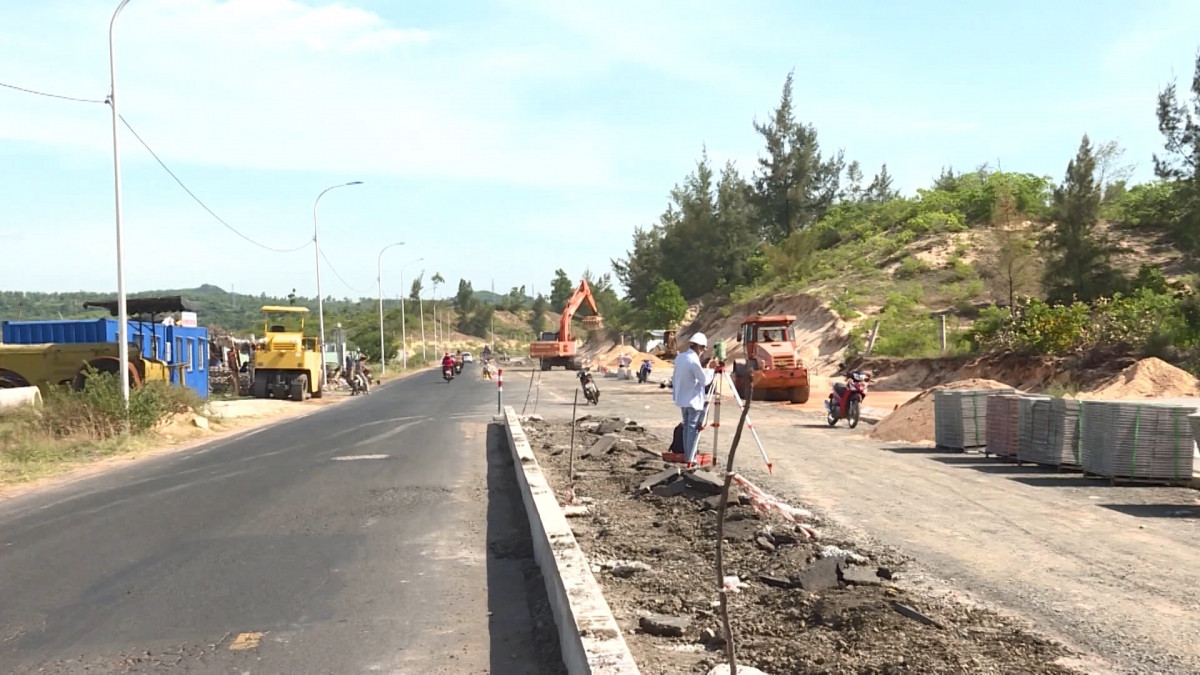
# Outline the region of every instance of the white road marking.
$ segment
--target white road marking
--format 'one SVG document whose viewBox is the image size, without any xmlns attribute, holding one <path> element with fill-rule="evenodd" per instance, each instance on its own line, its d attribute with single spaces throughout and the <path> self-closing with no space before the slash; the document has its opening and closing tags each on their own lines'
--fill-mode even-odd
<svg viewBox="0 0 1200 675">
<path fill-rule="evenodd" d="M 330 459 L 335 460 L 342 461 L 365 460 L 370 460 L 387 459 L 391 456 L 383 454 L 368 454 L 366 455 L 357 455 L 335 456 Z"/>
<path fill-rule="evenodd" d="M 377 442 L 398 434 L 410 427 L 414 426 L 418 422 L 410 422 L 398 426 L 385 432 L 378 434 L 374 436 L 355 443 L 353 447 L 359 447 Z"/>
</svg>

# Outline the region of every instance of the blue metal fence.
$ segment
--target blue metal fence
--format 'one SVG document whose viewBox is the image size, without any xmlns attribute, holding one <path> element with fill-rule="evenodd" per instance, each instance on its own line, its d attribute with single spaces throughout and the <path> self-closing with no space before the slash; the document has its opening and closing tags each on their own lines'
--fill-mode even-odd
<svg viewBox="0 0 1200 675">
<path fill-rule="evenodd" d="M 209 349 L 207 328 L 199 327 L 170 326 L 156 323 L 129 321 L 129 341 L 140 346 L 140 351 L 145 358 L 160 359 L 172 366 L 172 382 L 178 384 L 180 375 L 183 380 L 182 384 L 194 390 L 202 397 L 207 397 L 209 390 Z M 0 321 L 0 336 L 6 344 L 80 343 L 95 342 L 117 342 L 119 325 L 116 319 L 103 318 L 84 320 L 16 321 Z"/>
</svg>

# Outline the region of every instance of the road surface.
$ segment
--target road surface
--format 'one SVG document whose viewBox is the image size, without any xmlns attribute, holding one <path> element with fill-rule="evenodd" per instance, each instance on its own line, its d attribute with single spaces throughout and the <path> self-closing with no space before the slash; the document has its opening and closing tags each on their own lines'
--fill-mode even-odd
<svg viewBox="0 0 1200 675">
<path fill-rule="evenodd" d="M 820 416 L 794 410 L 800 406 L 755 402 L 751 419 L 774 464 L 769 475 L 751 437 L 743 436 L 737 470 L 772 493 L 816 507 L 865 540 L 881 543 L 915 558 L 926 579 L 908 575 L 908 581 L 928 581 L 935 592 L 960 592 L 1026 620 L 1032 627 L 1078 649 L 1084 655 L 1078 666 L 1088 673 L 1199 673 L 1200 665 L 1200 550 L 1195 546 L 1200 529 L 1200 501 L 1191 489 L 1153 486 L 1118 487 L 1070 473 L 1004 463 L 975 454 L 940 453 L 931 448 L 872 442 L 842 425 L 830 430 Z M 579 405 L 579 414 L 631 417 L 666 440 L 680 418 L 666 389 L 606 378 L 597 381 L 602 391 L 600 407 Z M 569 418 L 577 382 L 570 373 L 554 371 L 535 375 L 534 399 L 538 413 L 550 418 Z M 737 407 L 726 405 L 721 429 L 722 463 L 736 424 Z M 514 372 L 510 376 L 518 410 L 523 405 L 530 372 Z M 709 453 L 713 442 L 712 431 L 706 431 L 700 448 Z"/>
<path fill-rule="evenodd" d="M 0 505 L 0 672 L 433 673 L 561 673 L 543 582 L 532 562 L 528 533 L 500 428 L 491 424 L 496 392 L 471 369 L 448 385 L 434 371 L 419 373 L 364 396 L 301 418 L 180 453 L 144 461 L 56 489 L 25 495 Z"/>
</svg>

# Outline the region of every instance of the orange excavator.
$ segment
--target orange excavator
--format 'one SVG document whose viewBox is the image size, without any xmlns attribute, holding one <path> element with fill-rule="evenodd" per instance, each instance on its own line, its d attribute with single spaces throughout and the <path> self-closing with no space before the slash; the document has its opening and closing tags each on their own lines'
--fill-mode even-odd
<svg viewBox="0 0 1200 675">
<path fill-rule="evenodd" d="M 584 328 L 591 330 L 603 328 L 603 321 L 599 313 L 589 284 L 584 279 L 570 297 L 563 311 L 558 332 L 543 332 L 537 341 L 530 343 L 530 357 L 539 359 L 541 370 L 548 371 L 555 366 L 561 366 L 569 370 L 577 370 L 580 366 L 577 357 L 577 341 L 571 330 L 572 318 L 586 300 L 592 312 L 591 316 L 584 317 L 582 321 Z"/>
</svg>

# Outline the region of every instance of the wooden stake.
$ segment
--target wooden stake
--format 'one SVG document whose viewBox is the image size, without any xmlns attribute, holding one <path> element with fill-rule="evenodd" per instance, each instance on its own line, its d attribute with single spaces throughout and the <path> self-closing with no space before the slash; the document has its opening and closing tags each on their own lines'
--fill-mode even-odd
<svg viewBox="0 0 1200 675">
<path fill-rule="evenodd" d="M 573 403 L 572 414 L 572 429 L 569 462 L 569 477 L 571 494 L 574 495 L 574 484 L 575 476 L 573 467 L 575 455 L 575 439 L 577 422 L 576 421 L 576 414 L 578 395 L 578 389 L 576 389 Z"/>
<path fill-rule="evenodd" d="M 869 337 L 865 352 L 865 356 L 870 356 L 876 341 L 880 325 L 880 321 L 876 320 Z"/>
<path fill-rule="evenodd" d="M 717 517 L 717 528 L 716 569 L 726 653 L 730 668 L 730 675 L 737 675 L 736 650 L 729 617 L 728 602 L 728 594 L 725 588 L 723 558 L 723 537 L 726 511 L 731 487 L 736 453 L 748 415 L 752 399 L 753 385 L 752 380 L 748 386 L 748 390 L 727 460 L 727 464 Z"/>
</svg>

